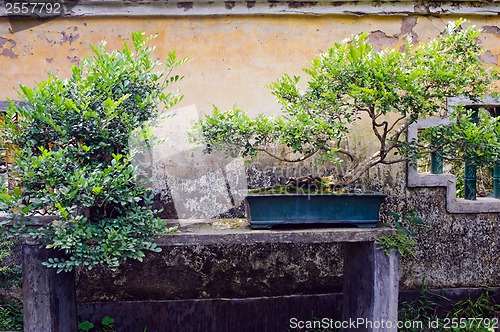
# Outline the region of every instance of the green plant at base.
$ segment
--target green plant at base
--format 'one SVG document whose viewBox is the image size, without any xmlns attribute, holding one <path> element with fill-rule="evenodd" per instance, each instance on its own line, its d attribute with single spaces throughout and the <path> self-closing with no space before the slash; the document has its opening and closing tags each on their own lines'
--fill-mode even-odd
<svg viewBox="0 0 500 332">
<path fill-rule="evenodd" d="M 5 304 L 0 304 L 0 331 L 23 331 L 23 320 L 22 303 L 17 301 L 13 301 Z"/>
<path fill-rule="evenodd" d="M 12 257 L 13 253 L 12 249 L 13 241 L 9 240 L 4 233 L 0 233 L 0 289 L 4 289 L 17 288 L 21 287 L 21 267 L 14 263 L 8 262 Z M 22 331 L 23 327 L 23 320 L 22 303 L 19 301 L 6 300 L 3 296 L 0 296 L 0 331 Z"/>
<path fill-rule="evenodd" d="M 78 331 L 81 332 L 115 332 L 116 330 L 115 324 L 115 320 L 108 316 L 104 316 L 106 317 L 103 317 L 100 323 L 101 327 L 99 327 L 88 321 L 85 321 L 78 323 Z M 143 332 L 147 332 L 147 326 L 145 326 L 143 330 Z"/>
<path fill-rule="evenodd" d="M 8 260 L 13 254 L 11 247 L 13 246 L 13 241 L 9 240 L 5 233 L 0 233 L 0 288 L 19 287 L 21 286 L 21 267 L 16 264 L 8 262 Z"/>
<path fill-rule="evenodd" d="M 152 59 L 153 48 L 147 45 L 155 36 L 144 38 L 143 33 L 137 32 L 131 35 L 133 49 L 125 42 L 122 50 L 107 52 L 104 42 L 92 48 L 94 55 L 83 59 L 79 66 L 72 67 L 72 76 L 64 81 L 52 74 L 33 88 L 21 84 L 19 92 L 26 105 L 11 104 L 0 124 L 3 141 L 13 152 L 15 160 L 9 176 L 19 185 L 10 192 L 1 193 L 0 199 L 9 215 L 3 225 L 16 234 L 32 238 L 48 248 L 63 250 L 68 256 L 64 258 L 51 258 L 43 264 L 67 272 L 80 264 L 89 269 L 101 263 L 114 268 L 127 259 L 143 260 L 145 250 L 161 251 L 152 239 L 156 236 L 170 231 L 152 209 L 152 196 L 143 185 L 147 178 L 144 169 L 131 163 L 135 152 L 128 146 L 131 133 L 138 133 L 152 141 L 146 121 L 153 121 L 160 115 L 162 107 L 170 107 L 182 99 L 175 92 L 165 93 L 167 87 L 182 77 L 170 75 L 173 69 L 187 60 L 177 60 L 175 52 L 168 53 L 163 70 L 157 72 L 158 61 Z M 41 213 L 58 216 L 56 221 L 33 228 L 33 217 Z"/>
<path fill-rule="evenodd" d="M 477 130 L 468 113 L 460 107 L 451 110 L 453 123 L 434 132 L 435 136 L 441 138 L 439 145 L 422 145 L 415 141 L 408 143 L 406 137 L 408 127 L 419 119 L 448 114 L 447 101 L 448 97 L 463 96 L 472 100 L 477 100 L 491 92 L 498 77 L 497 71 L 484 65 L 480 60 L 482 50 L 478 40 L 479 30 L 472 27 L 462 28 L 463 19 L 448 24 L 444 33 L 431 41 L 413 46 L 409 39 L 403 51 L 393 50 L 376 51 L 368 42 L 368 34 L 363 34 L 337 44 L 311 61 L 310 66 L 304 70 L 308 77 L 305 90 L 299 88 L 300 77 L 286 74 L 269 87 L 277 99 L 283 112 L 281 116 L 267 116 L 262 114 L 252 119 L 246 112 L 236 107 L 225 112 L 215 107 L 214 112 L 195 124 L 191 134 L 192 141 L 206 144 L 206 152 L 221 150 L 232 156 L 251 158 L 264 154 L 284 162 L 299 162 L 315 156 L 319 159 L 342 164 L 342 172 L 331 176 L 331 187 L 351 186 L 371 168 L 377 165 L 410 161 L 416 162 L 418 155 L 442 149 L 447 153 L 464 158 L 470 150 L 484 164 L 496 162 L 500 156 L 500 118 L 485 120 L 485 125 Z M 358 145 L 348 143 L 350 130 L 353 124 L 360 121 L 363 117 L 369 120 L 374 143 L 377 147 L 374 153 L 360 156 L 348 148 Z M 277 146 L 286 148 L 285 152 L 275 153 Z"/>
<path fill-rule="evenodd" d="M 96 327 L 92 322 L 86 321 L 78 323 L 78 331 L 81 332 L 114 332 L 116 331 L 115 324 L 115 320 L 108 316 L 106 316 L 102 318 L 101 323 L 101 328 Z"/>
<path fill-rule="evenodd" d="M 399 321 L 406 322 L 424 322 L 426 323 L 435 319 L 437 315 L 438 304 L 430 298 L 428 289 L 425 284 L 425 279 L 423 279 L 421 285 L 417 298 L 413 301 L 400 301 L 399 305 L 398 316 Z M 421 331 L 421 328 L 408 327 L 404 331 L 411 332 L 416 332 Z M 447 300 L 444 296 L 441 298 Z"/>
<path fill-rule="evenodd" d="M 500 312 L 500 304 L 495 303 L 488 289 L 484 289 L 480 296 L 475 300 L 471 300 L 470 293 L 466 300 L 458 301 L 452 304 L 451 309 L 443 312 L 441 306 L 432 299 L 434 297 L 446 302 L 452 302 L 446 296 L 432 293 L 426 288 L 424 278 L 418 297 L 413 301 L 399 302 L 399 310 L 398 319 L 402 322 L 422 322 L 422 327 L 407 327 L 399 330 L 405 332 L 419 332 L 424 331 L 441 332 L 450 331 L 493 332 L 492 323 L 493 318 L 498 319 Z M 429 322 L 437 323 L 433 326 L 429 328 Z M 453 327 L 454 323 L 457 326 Z"/>
<path fill-rule="evenodd" d="M 412 209 L 409 209 L 402 214 L 392 211 L 387 212 L 391 216 L 396 220 L 389 226 L 392 226 L 398 231 L 394 234 L 381 237 L 375 242 L 387 253 L 394 249 L 398 250 L 399 254 L 404 257 L 412 258 L 416 258 L 416 254 L 415 249 L 417 245 L 414 239 L 415 234 L 414 228 L 424 226 L 424 221 L 418 216 L 416 211 Z"/>
<path fill-rule="evenodd" d="M 446 314 L 446 318 L 452 321 L 456 321 L 460 326 L 460 321 L 462 318 L 462 322 L 467 321 L 467 324 L 450 329 L 453 331 L 493 332 L 492 324 L 486 324 L 485 320 L 476 319 L 469 320 L 469 318 L 474 318 L 497 319 L 496 323 L 497 327 L 500 323 L 500 304 L 495 303 L 488 289 L 484 289 L 478 298 L 474 300 L 469 295 L 467 299 L 453 303 L 453 310 Z M 450 330 L 449 328 L 444 330 Z"/>
</svg>

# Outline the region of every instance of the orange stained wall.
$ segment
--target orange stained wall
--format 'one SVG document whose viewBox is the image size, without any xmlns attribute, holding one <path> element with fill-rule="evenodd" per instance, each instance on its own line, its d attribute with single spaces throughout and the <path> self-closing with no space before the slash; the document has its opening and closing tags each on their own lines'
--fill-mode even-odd
<svg viewBox="0 0 500 332">
<path fill-rule="evenodd" d="M 5 18 L 0 18 L 0 100 L 18 98 L 15 89 L 19 82 L 30 85 L 47 77 L 46 71 L 54 72 L 63 77 L 69 76 L 71 66 L 78 63 L 81 58 L 90 53 L 89 44 L 107 39 L 109 49 L 121 47 L 121 38 L 129 38 L 131 32 L 141 30 L 148 34 L 159 34 L 154 43 L 157 48 L 154 54 L 161 59 L 170 51 L 175 49 L 180 57 L 188 57 L 192 60 L 176 71 L 186 78 L 175 86 L 186 96 L 179 106 L 194 105 L 203 113 L 210 112 L 214 104 L 224 109 L 236 105 L 256 113 L 262 112 L 275 113 L 280 109 L 265 86 L 286 72 L 293 75 L 302 75 L 301 69 L 317 54 L 326 50 L 330 45 L 354 34 L 369 32 L 371 41 L 377 48 L 399 47 L 408 34 L 416 41 L 428 40 L 443 31 L 445 23 L 458 17 L 403 16 L 289 15 L 264 16 L 233 16 L 137 17 L 78 17 L 58 18 L 43 24 L 14 33 L 10 32 L 10 22 Z M 471 23 L 485 29 L 481 37 L 486 52 L 483 58 L 487 63 L 498 65 L 500 50 L 500 18 L 493 16 L 470 16 Z"/>
</svg>

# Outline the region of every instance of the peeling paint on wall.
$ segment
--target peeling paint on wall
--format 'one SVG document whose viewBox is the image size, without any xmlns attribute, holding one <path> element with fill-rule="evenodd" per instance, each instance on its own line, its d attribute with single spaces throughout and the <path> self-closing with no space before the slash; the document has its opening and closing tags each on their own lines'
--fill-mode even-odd
<svg viewBox="0 0 500 332">
<path fill-rule="evenodd" d="M 184 9 L 185 12 L 191 10 L 193 7 L 194 3 L 192 2 L 179 2 L 177 5 L 178 8 L 180 9 Z"/>
<path fill-rule="evenodd" d="M 291 1 L 288 3 L 288 7 L 297 9 L 298 8 L 307 8 L 312 7 L 317 5 L 317 2 L 305 1 Z"/>
<path fill-rule="evenodd" d="M 233 8 L 236 4 L 236 2 L 234 1 L 225 1 L 225 8 L 229 10 Z"/>
<path fill-rule="evenodd" d="M 414 43 L 418 43 L 418 35 L 413 30 L 414 28 L 417 24 L 417 17 L 413 17 L 409 16 L 411 17 L 404 17 L 402 21 L 401 28 L 401 34 L 406 35 L 412 38 Z"/>
<path fill-rule="evenodd" d="M 60 33 L 62 36 L 62 38 L 60 42 L 58 43 L 61 45 L 65 43 L 69 43 L 71 44 L 77 40 L 80 36 L 81 35 L 77 34 L 73 35 L 72 33 L 67 34 L 65 31 L 61 31 Z"/>
<path fill-rule="evenodd" d="M 481 61 L 482 61 L 488 64 L 492 64 L 497 65 L 499 56 L 498 54 L 494 54 L 489 50 L 488 50 L 480 57 Z"/>
<path fill-rule="evenodd" d="M 18 54 L 14 53 L 14 49 L 17 45 L 17 42 L 12 39 L 7 38 L 3 37 L 0 37 L 0 50 L 1 48 L 0 56 L 7 57 L 7 58 L 14 59 L 18 58 Z"/>
<path fill-rule="evenodd" d="M 380 51 L 381 49 L 394 46 L 399 40 L 398 36 L 394 35 L 390 36 L 383 32 L 384 31 L 377 30 L 372 32 L 368 35 L 368 39 L 369 43 L 373 45 L 375 50 Z"/>
<path fill-rule="evenodd" d="M 482 28 L 485 33 L 495 34 L 496 35 L 500 35 L 500 28 L 497 26 L 491 26 L 487 25 L 489 26 L 483 26 Z"/>
<path fill-rule="evenodd" d="M 77 56 L 67 56 L 66 58 L 69 60 L 70 64 L 74 65 L 78 65 L 80 61 L 79 57 Z"/>
</svg>

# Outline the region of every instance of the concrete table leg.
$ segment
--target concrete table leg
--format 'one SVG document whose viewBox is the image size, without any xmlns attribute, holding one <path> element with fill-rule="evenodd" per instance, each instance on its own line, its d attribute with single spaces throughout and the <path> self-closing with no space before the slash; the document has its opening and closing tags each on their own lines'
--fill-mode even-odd
<svg viewBox="0 0 500 332">
<path fill-rule="evenodd" d="M 74 271 L 69 273 L 67 272 L 56 273 L 57 269 L 44 267 L 41 263 L 47 260 L 50 251 L 37 245 L 23 245 L 23 300 L 24 322 L 24 332 L 77 332 L 76 309 L 76 298 L 75 275 Z"/>
<path fill-rule="evenodd" d="M 352 323 L 343 331 L 397 331 L 399 271 L 399 257 L 397 251 L 393 251 L 388 255 L 373 242 L 350 242 L 345 244 L 344 263 L 343 300 L 343 321 Z"/>
</svg>

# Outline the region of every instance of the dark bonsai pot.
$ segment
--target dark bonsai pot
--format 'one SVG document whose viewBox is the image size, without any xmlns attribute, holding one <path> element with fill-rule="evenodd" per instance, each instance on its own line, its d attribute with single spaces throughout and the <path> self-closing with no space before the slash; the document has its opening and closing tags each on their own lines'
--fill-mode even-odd
<svg viewBox="0 0 500 332">
<path fill-rule="evenodd" d="M 245 200 L 245 204 L 246 214 L 252 228 L 257 229 L 267 228 L 278 225 L 330 224 L 351 225 L 359 227 L 375 227 L 379 219 L 379 211 L 380 207 L 387 195 L 380 193 L 354 194 L 347 193 L 345 194 L 248 194 Z"/>
</svg>

